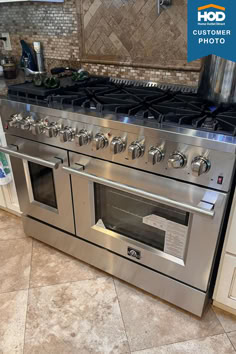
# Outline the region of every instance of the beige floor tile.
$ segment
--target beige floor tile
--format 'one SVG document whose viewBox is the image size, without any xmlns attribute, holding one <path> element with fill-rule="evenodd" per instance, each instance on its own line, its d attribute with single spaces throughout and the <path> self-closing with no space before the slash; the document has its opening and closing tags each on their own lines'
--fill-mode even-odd
<svg viewBox="0 0 236 354">
<path fill-rule="evenodd" d="M 131 350 L 134 351 L 173 343 L 183 341 L 219 334 L 224 332 L 222 327 L 212 309 L 208 310 L 202 319 L 196 317 L 157 298 L 143 292 L 121 281 L 115 280 L 116 287 L 125 326 Z"/>
<path fill-rule="evenodd" d="M 236 331 L 231 332 L 227 333 L 227 335 L 235 349 L 236 351 Z"/>
<path fill-rule="evenodd" d="M 25 354 L 47 353 L 54 354 L 78 354 L 99 353 L 103 354 L 112 353 L 116 354 L 129 353 L 128 345 L 122 320 L 119 306 L 112 278 L 100 278 L 98 279 L 88 280 L 39 288 L 30 289 L 25 338 Z"/>
<path fill-rule="evenodd" d="M 31 270 L 30 287 L 35 287 L 51 285 L 70 282 L 75 281 L 93 279 L 100 277 L 106 277 L 107 274 L 92 267 L 70 256 L 44 244 L 35 240 L 33 242 L 32 266 Z"/>
<path fill-rule="evenodd" d="M 222 326 L 226 332 L 236 331 L 236 316 L 233 315 L 218 308 L 214 307 L 213 308 L 213 309 Z"/>
<path fill-rule="evenodd" d="M 27 305 L 28 290 L 22 290 L 22 291 L 0 294 L 0 353 L 9 354 L 23 353 L 24 338 L 25 324 Z"/>
<path fill-rule="evenodd" d="M 24 238 L 18 240 L 0 241 L 0 293 L 26 289 L 29 287 L 29 282 L 30 268 L 32 245 L 32 238 Z"/>
<path fill-rule="evenodd" d="M 17 239 L 27 237 L 24 232 L 23 230 L 23 226 L 21 218 L 9 213 L 4 211 L 0 209 L 0 241 L 2 240 L 6 240 Z"/>
<path fill-rule="evenodd" d="M 235 353 L 234 349 L 229 340 L 226 334 L 221 334 L 215 336 L 199 339 L 183 342 L 173 344 L 141 351 L 133 352 L 133 354 L 194 354 L 192 353 L 201 354 L 226 354 Z"/>
</svg>

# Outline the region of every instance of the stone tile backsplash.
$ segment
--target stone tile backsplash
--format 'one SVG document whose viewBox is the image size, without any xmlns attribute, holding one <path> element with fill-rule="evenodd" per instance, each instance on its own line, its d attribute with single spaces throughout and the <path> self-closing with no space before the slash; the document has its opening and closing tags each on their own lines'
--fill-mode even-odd
<svg viewBox="0 0 236 354">
<path fill-rule="evenodd" d="M 159 17 L 156 13 L 156 0 L 65 0 L 64 4 L 58 3 L 20 3 L 0 4 L 0 32 L 9 32 L 11 37 L 12 49 L 11 55 L 19 59 L 21 54 L 20 39 L 24 39 L 28 43 L 39 41 L 43 42 L 45 60 L 48 69 L 57 66 L 85 67 L 89 71 L 94 74 L 133 79 L 184 84 L 196 86 L 198 81 L 200 62 L 186 63 L 186 0 L 173 0 L 173 7 L 163 11 Z M 5 52 L 0 48 L 0 54 Z"/>
</svg>

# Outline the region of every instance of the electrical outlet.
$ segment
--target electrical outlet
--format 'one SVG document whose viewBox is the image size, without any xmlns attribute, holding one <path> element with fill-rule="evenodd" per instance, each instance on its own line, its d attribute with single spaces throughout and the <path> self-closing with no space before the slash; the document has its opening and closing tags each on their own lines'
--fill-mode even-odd
<svg viewBox="0 0 236 354">
<path fill-rule="evenodd" d="M 1 33 L 1 37 L 4 37 L 8 39 L 2 43 L 4 43 L 4 49 L 7 50 L 12 50 L 11 44 L 10 37 L 9 33 Z"/>
</svg>

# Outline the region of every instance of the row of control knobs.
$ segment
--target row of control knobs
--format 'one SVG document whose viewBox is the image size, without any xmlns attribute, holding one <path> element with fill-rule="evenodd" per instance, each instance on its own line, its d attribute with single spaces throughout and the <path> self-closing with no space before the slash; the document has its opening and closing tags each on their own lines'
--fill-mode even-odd
<svg viewBox="0 0 236 354">
<path fill-rule="evenodd" d="M 51 123 L 40 121 L 34 121 L 31 116 L 23 118 L 20 114 L 14 114 L 9 121 L 9 126 L 31 131 L 33 135 L 45 134 L 46 136 L 50 138 L 59 136 L 61 143 L 75 141 L 76 145 L 81 146 L 79 147 L 92 143 L 94 149 L 98 150 L 108 147 L 109 142 L 106 136 L 102 133 L 98 133 L 92 138 L 92 133 L 85 129 L 81 129 L 78 133 L 71 127 L 63 127 L 63 128 L 55 123 Z M 191 165 L 193 176 L 199 176 L 209 171 L 211 166 L 210 161 L 202 156 L 198 156 L 193 159 Z M 187 158 L 182 152 L 174 152 L 169 156 L 168 163 L 168 167 L 172 169 L 177 169 L 184 168 L 187 163 Z M 130 160 L 134 160 L 143 156 L 145 151 L 145 146 L 143 142 L 135 141 L 128 146 L 128 156 Z M 164 152 L 161 147 L 151 146 L 148 152 L 148 161 L 153 165 L 161 162 L 164 158 Z M 110 143 L 110 149 L 113 154 L 118 154 L 124 152 L 126 148 L 126 141 L 120 137 L 114 137 Z"/>
</svg>

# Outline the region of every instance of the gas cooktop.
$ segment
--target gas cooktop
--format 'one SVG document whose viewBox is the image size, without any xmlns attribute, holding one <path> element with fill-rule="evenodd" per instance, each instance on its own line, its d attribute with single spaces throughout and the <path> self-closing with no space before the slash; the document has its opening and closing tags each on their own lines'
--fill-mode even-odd
<svg viewBox="0 0 236 354">
<path fill-rule="evenodd" d="M 73 83 L 69 77 L 62 82 L 62 87 L 56 89 L 50 90 L 34 87 L 32 83 L 26 83 L 9 87 L 8 96 L 12 100 L 23 102 L 64 110 L 70 109 L 75 112 L 88 112 L 113 113 L 138 119 L 150 121 L 160 128 L 163 124 L 172 127 L 177 126 L 227 135 L 236 136 L 236 106 L 230 105 L 224 105 L 216 106 L 208 101 L 198 96 L 194 88 L 172 85 L 157 85 L 150 83 L 113 79 L 106 77 L 92 77 L 79 83 Z"/>
</svg>

